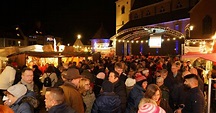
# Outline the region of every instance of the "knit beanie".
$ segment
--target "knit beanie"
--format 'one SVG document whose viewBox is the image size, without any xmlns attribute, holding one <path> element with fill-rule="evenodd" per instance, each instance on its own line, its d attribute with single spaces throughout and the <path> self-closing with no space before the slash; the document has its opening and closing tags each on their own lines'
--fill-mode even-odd
<svg viewBox="0 0 216 113">
<path fill-rule="evenodd" d="M 151 103 L 145 103 L 144 105 L 139 107 L 138 113 L 166 113 L 165 110 L 158 106 Z"/>
<path fill-rule="evenodd" d="M 22 84 L 18 84 L 14 85 L 8 88 L 7 91 L 14 96 L 18 98 L 20 98 L 22 96 L 26 94 L 27 90 L 26 86 Z"/>
<path fill-rule="evenodd" d="M 136 73 L 135 76 L 136 84 L 139 84 L 137 85 L 142 86 L 142 84 L 145 80 L 146 81 L 148 80 L 140 73 Z"/>
</svg>

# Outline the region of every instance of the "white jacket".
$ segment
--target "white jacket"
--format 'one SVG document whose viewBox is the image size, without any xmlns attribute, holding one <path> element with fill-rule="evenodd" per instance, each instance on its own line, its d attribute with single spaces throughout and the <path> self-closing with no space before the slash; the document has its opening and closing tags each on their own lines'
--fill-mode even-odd
<svg viewBox="0 0 216 113">
<path fill-rule="evenodd" d="M 15 79 L 16 70 L 14 68 L 10 66 L 6 66 L 6 67 L 0 75 L 0 88 L 1 90 L 5 90 L 11 86 L 12 86 L 13 83 Z"/>
</svg>

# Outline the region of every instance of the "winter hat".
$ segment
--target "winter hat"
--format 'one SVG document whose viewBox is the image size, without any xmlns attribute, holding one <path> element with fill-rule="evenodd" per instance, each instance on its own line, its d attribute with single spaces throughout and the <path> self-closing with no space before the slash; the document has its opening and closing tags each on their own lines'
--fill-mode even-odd
<svg viewBox="0 0 216 113">
<path fill-rule="evenodd" d="M 141 73 L 137 73 L 135 74 L 136 84 L 139 84 L 137 85 L 142 86 L 142 83 L 145 81 L 147 81 L 146 77 L 144 77 Z"/>
<path fill-rule="evenodd" d="M 165 110 L 162 109 L 162 108 L 151 103 L 145 103 L 143 106 L 139 107 L 138 113 L 166 113 Z"/>
<path fill-rule="evenodd" d="M 136 80 L 132 78 L 127 78 L 125 82 L 125 84 L 127 87 L 131 87 L 135 85 L 133 84 L 136 84 Z"/>
<path fill-rule="evenodd" d="M 82 76 L 80 74 L 78 69 L 73 68 L 69 68 L 67 71 L 67 74 L 64 74 L 63 77 L 68 80 L 77 79 L 78 78 L 82 78 Z"/>
<path fill-rule="evenodd" d="M 96 77 L 99 79 L 105 79 L 105 74 L 103 72 L 99 72 Z"/>
<path fill-rule="evenodd" d="M 14 96 L 18 98 L 20 98 L 22 96 L 26 94 L 27 90 L 26 86 L 22 84 L 18 84 L 14 85 L 8 88 L 7 91 Z"/>
<path fill-rule="evenodd" d="M 113 92 L 114 88 L 113 83 L 111 83 L 111 82 L 107 80 L 102 83 L 102 88 L 103 92 Z"/>
<path fill-rule="evenodd" d="M 138 82 L 142 81 L 146 79 L 141 73 L 137 73 L 136 72 L 135 77 L 136 82 Z"/>
</svg>

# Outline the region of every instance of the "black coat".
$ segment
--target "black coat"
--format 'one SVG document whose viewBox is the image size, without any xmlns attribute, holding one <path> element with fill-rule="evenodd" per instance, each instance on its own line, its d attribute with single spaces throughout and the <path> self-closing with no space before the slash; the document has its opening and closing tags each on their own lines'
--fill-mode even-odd
<svg viewBox="0 0 216 113">
<path fill-rule="evenodd" d="M 125 113 L 127 100 L 127 96 L 126 87 L 125 83 L 120 80 L 119 80 L 115 83 L 114 84 L 114 92 L 120 97 L 121 103 L 122 113 Z"/>
<path fill-rule="evenodd" d="M 190 89 L 188 93 L 188 96 L 185 103 L 185 107 L 182 109 L 182 113 L 203 113 L 204 111 L 205 102 L 203 93 L 202 92 L 198 87 L 197 87 Z"/>
<path fill-rule="evenodd" d="M 104 92 L 102 93 L 101 93 L 97 99 L 95 101 L 92 108 L 92 112 L 90 113 L 121 113 L 121 101 L 118 95 L 113 92 Z"/>
<path fill-rule="evenodd" d="M 70 107 L 65 103 L 64 103 L 51 107 L 48 111 L 48 113 L 77 113 L 75 110 Z"/>
</svg>

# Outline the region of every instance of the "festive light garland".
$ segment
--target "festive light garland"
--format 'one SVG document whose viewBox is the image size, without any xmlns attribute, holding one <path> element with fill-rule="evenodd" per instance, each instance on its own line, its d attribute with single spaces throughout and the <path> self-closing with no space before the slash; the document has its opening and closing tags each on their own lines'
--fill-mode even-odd
<svg viewBox="0 0 216 113">
<path fill-rule="evenodd" d="M 169 35 L 174 37 L 173 40 L 177 40 L 176 39 L 177 36 L 180 40 L 181 39 L 186 37 L 180 32 L 169 28 L 169 27 L 153 26 L 140 26 L 136 27 L 133 27 L 122 31 L 118 33 L 109 39 L 111 40 L 119 42 L 124 42 L 122 41 L 129 43 L 131 42 L 132 43 L 137 40 L 135 39 L 135 38 L 143 36 L 148 36 L 152 34 L 164 34 Z M 139 40 L 138 42 L 140 42 L 142 41 L 143 44 L 143 40 L 142 40 L 136 39 Z M 168 41 L 170 41 L 169 37 L 167 40 Z M 161 31 L 160 33 L 156 33 L 159 31 Z M 122 37 L 119 39 L 117 38 Z"/>
</svg>

